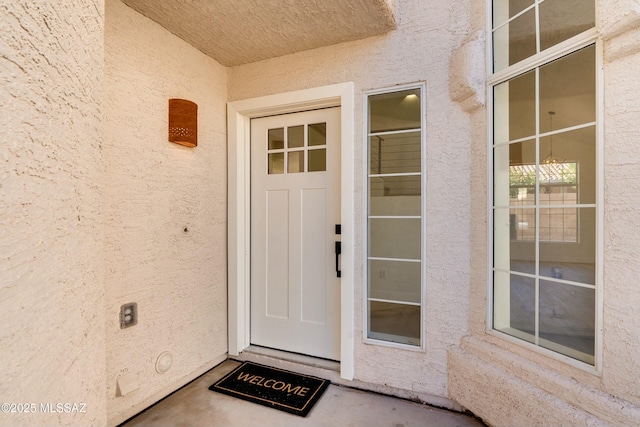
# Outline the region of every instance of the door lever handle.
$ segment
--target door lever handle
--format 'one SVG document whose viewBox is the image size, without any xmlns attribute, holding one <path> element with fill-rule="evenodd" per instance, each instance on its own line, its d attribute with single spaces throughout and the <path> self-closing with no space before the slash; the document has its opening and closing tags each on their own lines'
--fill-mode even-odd
<svg viewBox="0 0 640 427">
<path fill-rule="evenodd" d="M 335 251 L 336 269 L 336 273 L 338 278 L 342 277 L 341 276 L 341 272 L 340 267 L 339 258 L 341 254 L 341 242 L 336 240 L 335 245 Z"/>
</svg>

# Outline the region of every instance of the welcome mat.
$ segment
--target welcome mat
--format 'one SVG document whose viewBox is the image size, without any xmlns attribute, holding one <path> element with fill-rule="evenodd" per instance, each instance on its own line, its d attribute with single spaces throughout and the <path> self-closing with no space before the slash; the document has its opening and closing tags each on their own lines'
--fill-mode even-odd
<svg viewBox="0 0 640 427">
<path fill-rule="evenodd" d="M 330 384 L 330 381 L 311 376 L 299 374 L 250 362 L 245 362 L 208 388 L 211 390 L 301 416 L 306 417 L 309 412 Z"/>
</svg>

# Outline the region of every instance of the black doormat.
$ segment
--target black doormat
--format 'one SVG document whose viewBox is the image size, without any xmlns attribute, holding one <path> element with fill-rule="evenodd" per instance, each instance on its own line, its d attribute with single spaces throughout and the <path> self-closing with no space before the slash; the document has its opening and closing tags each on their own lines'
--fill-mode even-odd
<svg viewBox="0 0 640 427">
<path fill-rule="evenodd" d="M 210 390 L 218 392 L 301 416 L 306 417 L 313 406 L 319 399 L 329 385 L 330 381 L 311 376 L 299 374 L 250 362 L 244 363 L 209 387 Z"/>
</svg>

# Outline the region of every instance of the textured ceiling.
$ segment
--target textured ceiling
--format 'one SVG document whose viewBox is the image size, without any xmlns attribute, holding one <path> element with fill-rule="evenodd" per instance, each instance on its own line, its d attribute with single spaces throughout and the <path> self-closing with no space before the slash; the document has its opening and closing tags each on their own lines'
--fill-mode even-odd
<svg viewBox="0 0 640 427">
<path fill-rule="evenodd" d="M 226 66 L 239 65 L 295 52 L 383 34 L 395 28 L 394 0 L 180 0 L 122 0 L 125 4 L 163 26 L 168 30 Z"/>
</svg>

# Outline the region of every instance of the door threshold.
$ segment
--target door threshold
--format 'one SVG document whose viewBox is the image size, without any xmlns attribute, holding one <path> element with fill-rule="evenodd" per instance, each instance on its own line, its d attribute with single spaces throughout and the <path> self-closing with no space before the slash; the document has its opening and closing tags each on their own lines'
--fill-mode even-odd
<svg viewBox="0 0 640 427">
<path fill-rule="evenodd" d="M 288 370 L 302 374 L 314 376 L 329 380 L 334 383 L 343 384 L 350 382 L 340 378 L 340 362 L 274 349 L 252 345 L 233 358 L 234 360 L 243 361 L 248 361 L 282 369 Z"/>
</svg>

